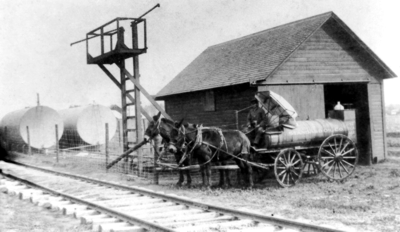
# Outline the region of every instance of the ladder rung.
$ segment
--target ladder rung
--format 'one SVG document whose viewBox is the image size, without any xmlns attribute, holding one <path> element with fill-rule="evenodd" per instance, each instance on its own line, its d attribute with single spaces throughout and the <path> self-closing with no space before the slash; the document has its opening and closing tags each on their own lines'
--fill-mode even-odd
<svg viewBox="0 0 400 232">
<path fill-rule="evenodd" d="M 135 90 L 136 89 L 132 89 L 124 91 L 127 93 L 134 92 Z"/>
<path fill-rule="evenodd" d="M 133 103 L 126 103 L 125 106 L 129 106 L 134 105 L 136 104 L 132 102 Z"/>
<path fill-rule="evenodd" d="M 130 119 L 135 119 L 137 117 L 135 116 L 128 116 L 125 118 Z"/>
<path fill-rule="evenodd" d="M 136 129 L 125 129 L 129 132 L 130 131 L 136 131 Z"/>
</svg>

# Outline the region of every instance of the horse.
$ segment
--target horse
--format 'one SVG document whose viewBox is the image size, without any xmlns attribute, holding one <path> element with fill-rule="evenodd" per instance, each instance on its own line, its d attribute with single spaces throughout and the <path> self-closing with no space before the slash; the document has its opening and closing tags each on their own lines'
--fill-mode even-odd
<svg viewBox="0 0 400 232">
<path fill-rule="evenodd" d="M 253 188 L 252 166 L 246 162 L 252 160 L 252 155 L 250 152 L 250 141 L 243 132 L 236 130 L 224 130 L 214 127 L 203 128 L 197 125 L 185 123 L 184 127 L 185 131 L 173 131 L 170 138 L 173 143 L 169 145 L 168 150 L 173 153 L 181 150 L 184 154 L 183 159 L 179 162 L 183 162 L 186 157 L 191 155 L 199 161 L 201 167 L 204 166 L 205 174 L 202 171 L 203 185 L 209 188 L 211 181 L 211 162 L 220 162 L 224 164 L 228 161 L 234 159 L 242 172 L 243 176 L 247 176 L 249 188 Z M 224 174 L 222 170 L 220 172 L 220 185 L 224 185 Z M 229 183 L 229 175 L 226 175 Z"/>
<path fill-rule="evenodd" d="M 152 139 L 158 135 L 161 135 L 162 139 L 162 143 L 166 144 L 170 144 L 170 134 L 175 132 L 175 134 L 177 133 L 182 124 L 183 119 L 180 123 L 174 122 L 165 118 L 161 118 L 161 112 L 153 117 L 153 121 L 151 121 L 145 131 L 145 139 L 147 140 Z M 190 170 L 179 170 L 179 179 L 176 185 L 178 186 L 182 186 L 184 179 L 184 174 L 186 174 L 187 180 L 187 186 L 190 186 L 192 181 L 190 174 Z M 174 154 L 177 164 L 183 155 L 181 151 L 174 152 Z M 189 166 L 191 161 L 185 160 L 180 166 Z M 166 152 L 165 150 L 162 152 Z"/>
</svg>

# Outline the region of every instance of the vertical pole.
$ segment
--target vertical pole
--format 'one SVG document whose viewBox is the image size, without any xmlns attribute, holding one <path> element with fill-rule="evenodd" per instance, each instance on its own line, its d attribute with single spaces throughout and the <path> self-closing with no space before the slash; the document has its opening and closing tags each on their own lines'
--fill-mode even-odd
<svg viewBox="0 0 400 232">
<path fill-rule="evenodd" d="M 55 127 L 55 131 L 56 147 L 56 163 L 59 163 L 59 143 L 58 130 L 58 126 L 56 123 Z"/>
<path fill-rule="evenodd" d="M 121 65 L 120 72 L 121 93 L 122 117 L 122 134 L 123 152 L 127 151 L 129 149 L 128 145 L 127 134 L 128 136 L 127 127 L 127 114 L 126 85 L 126 78 L 123 70 L 125 69 L 125 60 L 121 59 L 123 60 L 120 60 L 120 67 Z M 124 43 L 124 30 L 121 26 L 121 28 L 118 28 L 118 37 L 117 44 L 118 50 Z M 127 174 L 128 168 L 127 170 L 128 160 L 128 156 L 126 156 L 124 160 L 124 166 L 126 170 L 125 171 Z"/>
<path fill-rule="evenodd" d="M 113 45 L 112 47 L 113 43 L 113 36 L 111 35 L 109 36 L 110 40 L 110 51 L 114 50 L 113 49 Z"/>
<path fill-rule="evenodd" d="M 142 117 L 141 111 L 140 92 L 139 87 L 138 89 L 135 85 L 135 90 L 134 94 L 135 100 L 135 105 L 136 127 L 136 138 L 137 138 L 136 142 L 140 142 L 143 140 L 142 123 L 141 117 Z M 137 24 L 134 22 L 131 23 L 132 33 L 132 48 L 136 50 L 139 46 L 138 41 L 138 35 Z M 139 58 L 136 54 L 133 58 L 133 69 L 134 77 L 139 83 L 139 75 L 140 77 L 139 70 Z M 143 154 L 142 149 L 138 149 L 137 151 L 138 159 L 138 175 L 141 175 L 143 171 Z"/>
<path fill-rule="evenodd" d="M 26 126 L 27 134 L 28 149 L 28 154 L 31 155 L 31 151 L 30 138 L 29 128 L 30 127 Z"/>
<path fill-rule="evenodd" d="M 9 147 L 8 134 L 8 130 L 6 125 L 5 129 L 5 133 L 4 131 L 5 135 L 4 134 L 5 138 L 4 137 L 5 141 L 5 148 L 8 152 L 10 150 Z"/>
<path fill-rule="evenodd" d="M 238 118 L 239 111 L 236 110 L 235 113 L 236 127 L 237 130 L 239 130 L 239 116 Z"/>
<path fill-rule="evenodd" d="M 88 38 L 88 34 L 86 34 L 86 48 L 87 58 L 87 62 L 88 64 L 89 54 L 89 45 Z"/>
<path fill-rule="evenodd" d="M 118 137 L 119 145 L 121 145 L 121 124 L 120 120 L 117 120 L 118 130 Z"/>
<path fill-rule="evenodd" d="M 104 28 L 101 28 L 100 30 L 101 36 L 100 34 L 101 40 L 101 53 L 103 56 L 104 52 L 104 33 L 103 35 L 104 31 Z"/>
<path fill-rule="evenodd" d="M 39 93 L 37 93 L 37 106 L 40 106 L 40 100 Z"/>
<path fill-rule="evenodd" d="M 154 162 L 153 166 L 154 170 L 154 184 L 159 184 L 159 174 L 157 170 L 157 162 L 159 155 L 159 146 L 161 143 L 161 138 L 159 134 L 158 136 L 154 137 L 152 141 L 153 141 L 154 155 Z"/>
<path fill-rule="evenodd" d="M 126 82 L 125 75 L 123 71 L 124 68 L 125 70 L 125 61 L 121 59 L 120 64 L 121 67 L 120 72 L 121 94 L 122 114 L 122 134 L 123 152 L 124 152 L 128 149 L 127 142 L 127 120 L 126 91 Z M 124 43 L 124 30 L 125 29 L 121 28 L 118 31 L 118 40 L 117 42 L 119 45 Z"/>
<path fill-rule="evenodd" d="M 105 126 L 105 154 L 106 158 L 105 163 L 106 163 L 105 167 L 109 166 L 108 165 L 109 153 L 109 132 L 108 123 L 106 123 Z M 106 167 L 106 172 L 108 172 L 108 170 Z"/>
</svg>

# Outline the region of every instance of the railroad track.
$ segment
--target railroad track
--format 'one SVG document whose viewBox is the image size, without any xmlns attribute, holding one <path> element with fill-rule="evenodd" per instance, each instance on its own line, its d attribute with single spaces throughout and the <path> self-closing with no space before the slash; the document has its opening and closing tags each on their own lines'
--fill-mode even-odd
<svg viewBox="0 0 400 232">
<path fill-rule="evenodd" d="M 62 210 L 63 214 L 73 215 L 84 223 L 91 223 L 94 231 L 220 231 L 246 231 L 250 232 L 257 231 L 319 231 L 336 232 L 341 230 L 333 229 L 275 217 L 252 213 L 211 205 L 174 195 L 161 193 L 142 188 L 120 185 L 103 181 L 22 164 L 0 162 L 0 168 L 6 178 L 0 180 L 0 191 L 18 195 L 20 199 L 27 199 L 40 206 Z"/>
</svg>

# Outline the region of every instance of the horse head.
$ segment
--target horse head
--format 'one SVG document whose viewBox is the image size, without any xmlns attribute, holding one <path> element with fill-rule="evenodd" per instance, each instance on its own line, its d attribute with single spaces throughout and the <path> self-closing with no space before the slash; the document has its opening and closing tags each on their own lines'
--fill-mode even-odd
<svg viewBox="0 0 400 232">
<path fill-rule="evenodd" d="M 170 143 L 175 143 L 178 141 L 180 133 L 178 128 L 180 128 L 183 122 L 183 118 L 180 122 L 175 122 L 171 120 L 165 118 L 161 118 L 161 113 L 158 114 L 154 116 L 153 117 L 153 121 L 151 121 L 145 131 L 145 139 L 151 139 L 158 135 L 162 135 L 161 136 L 165 142 Z"/>
<path fill-rule="evenodd" d="M 161 118 L 161 112 L 157 113 L 159 114 L 153 116 L 153 120 L 149 122 L 149 124 L 145 131 L 145 140 L 149 140 L 153 138 L 159 134 L 160 134 L 159 126 Z"/>
</svg>

